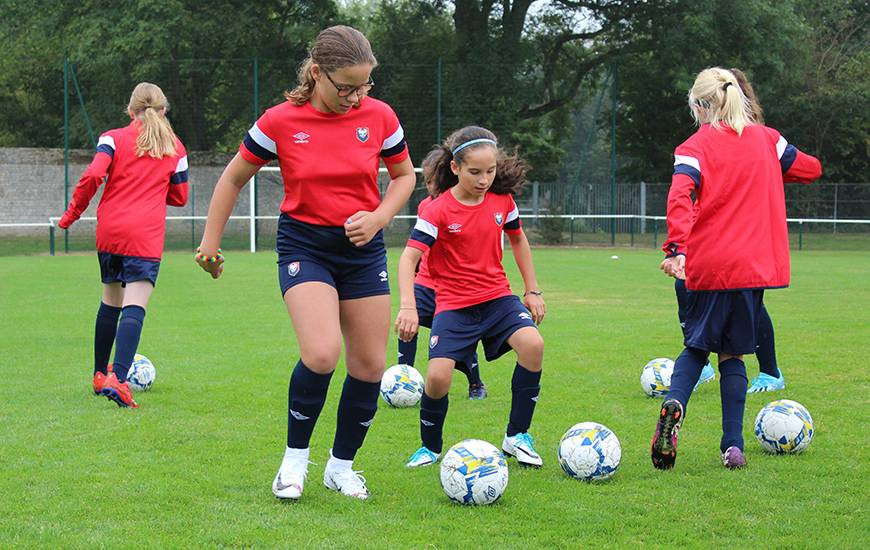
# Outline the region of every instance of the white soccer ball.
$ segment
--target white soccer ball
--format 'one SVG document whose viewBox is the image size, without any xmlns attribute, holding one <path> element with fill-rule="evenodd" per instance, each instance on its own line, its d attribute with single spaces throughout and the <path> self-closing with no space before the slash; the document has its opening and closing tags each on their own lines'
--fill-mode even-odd
<svg viewBox="0 0 870 550">
<path fill-rule="evenodd" d="M 139 391 L 145 391 L 149 390 L 156 378 L 156 370 L 152 362 L 146 357 L 140 354 L 136 354 L 127 375 L 127 380 L 131 389 Z"/>
<path fill-rule="evenodd" d="M 421 399 L 424 387 L 424 380 L 421 374 L 413 367 L 403 364 L 399 364 L 391 367 L 385 371 L 380 388 L 381 395 L 388 404 L 398 408 L 415 406 Z"/>
<path fill-rule="evenodd" d="M 604 426 L 594 422 L 583 422 L 574 425 L 565 433 L 561 439 L 558 450 L 558 460 L 563 470 L 570 476 L 579 480 L 590 481 L 604 480 L 610 478 L 617 471 L 621 458 L 621 446 L 616 434 Z"/>
<path fill-rule="evenodd" d="M 799 403 L 789 400 L 778 400 L 767 404 L 758 414 L 755 420 L 755 434 L 763 449 L 768 452 L 777 454 L 796 453 L 804 451 L 809 445 L 813 438 L 814 428 L 813 420 L 806 408 Z"/>
<path fill-rule="evenodd" d="M 440 467 L 440 477 L 442 488 L 449 498 L 458 503 L 468 505 L 484 505 L 493 503 L 501 497 L 508 485 L 508 467 L 503 453 L 490 443 L 475 439 L 467 439 L 451 447 L 445 454 Z"/>
<path fill-rule="evenodd" d="M 644 366 L 640 379 L 640 383 L 643 390 L 648 396 L 653 397 L 664 396 L 669 391 L 674 368 L 674 363 L 671 359 L 665 358 L 658 358 L 650 361 Z"/>
</svg>

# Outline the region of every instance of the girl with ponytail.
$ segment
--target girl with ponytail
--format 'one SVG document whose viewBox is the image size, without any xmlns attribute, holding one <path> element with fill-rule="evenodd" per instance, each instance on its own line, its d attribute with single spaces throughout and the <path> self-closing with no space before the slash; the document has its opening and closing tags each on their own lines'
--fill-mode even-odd
<svg viewBox="0 0 870 550">
<path fill-rule="evenodd" d="M 395 325 L 400 340 L 411 341 L 419 328 L 419 312 L 414 290 L 414 270 L 424 253 L 428 252 L 428 268 L 435 285 L 435 311 L 430 333 L 427 375 L 420 413 L 422 446 L 408 460 L 407 467 L 427 466 L 437 462 L 443 447 L 442 432 L 448 406 L 448 393 L 455 364 L 467 360 L 481 340 L 488 361 L 493 361 L 512 349 L 518 354 L 512 380 L 512 405 L 501 449 L 524 465 L 538 467 L 543 464 L 529 431 L 540 388 L 544 343 L 536 325 L 543 320 L 546 309 L 535 271 L 528 241 L 521 227 L 518 208 L 512 196 L 525 184 L 526 164 L 515 155 L 507 155 L 498 145 L 496 136 L 485 128 L 469 126 L 455 132 L 430 154 L 431 168 L 425 174 L 428 185 L 438 191 L 438 196 L 420 214 L 399 262 L 398 274 L 401 302 Z M 522 301 L 512 293 L 502 265 L 502 233 L 507 233 L 525 288 Z"/>
<path fill-rule="evenodd" d="M 93 393 L 104 395 L 121 407 L 138 407 L 132 396 L 126 377 L 137 349 L 147 305 L 157 279 L 164 242 L 166 206 L 185 206 L 188 193 L 188 162 L 184 146 L 174 133 L 166 115 L 169 106 L 163 91 L 155 84 L 143 82 L 134 87 L 126 112 L 132 121 L 128 126 L 107 131 L 100 136 L 95 157 L 79 180 L 68 208 L 58 224 L 64 230 L 80 218 L 103 181 L 105 188 L 97 209 L 96 244 L 102 279 L 102 299 L 97 315 L 95 331 Z M 115 349 L 114 363 L 108 363 L 113 344 Z"/>
<path fill-rule="evenodd" d="M 662 470 L 675 466 L 677 439 L 689 399 L 710 353 L 718 353 L 722 415 L 721 461 L 726 468 L 741 468 L 746 464 L 742 431 L 747 379 L 743 355 L 755 353 L 765 290 L 786 287 L 791 280 L 783 182 L 810 183 L 821 176 L 820 162 L 789 144 L 777 131 L 761 124 L 733 71 L 715 67 L 699 72 L 689 93 L 689 109 L 700 129 L 675 149 L 674 171 L 667 207 L 668 236 L 663 247 L 666 257 L 659 267 L 668 275 L 685 281 L 687 292 L 684 333 L 685 349 L 677 359 L 669 392 L 661 406 L 651 446 L 652 465 Z"/>
</svg>

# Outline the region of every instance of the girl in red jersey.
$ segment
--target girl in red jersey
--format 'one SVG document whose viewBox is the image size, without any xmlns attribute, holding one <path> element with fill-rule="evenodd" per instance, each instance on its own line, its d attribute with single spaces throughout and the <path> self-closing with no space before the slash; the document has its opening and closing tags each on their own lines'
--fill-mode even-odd
<svg viewBox="0 0 870 550">
<path fill-rule="evenodd" d="M 542 461 L 528 432 L 540 389 L 544 342 L 536 326 L 545 316 L 545 306 L 537 280 L 528 241 L 520 225 L 519 212 L 512 196 L 525 182 L 526 165 L 515 156 L 507 156 L 498 147 L 495 136 L 484 128 L 470 126 L 454 132 L 436 151 L 439 157 L 432 172 L 440 195 L 420 215 L 399 262 L 400 308 L 395 325 L 399 338 L 408 341 L 417 333 L 419 321 L 413 283 L 415 267 L 425 252 L 429 252 L 428 267 L 435 284 L 436 308 L 429 339 L 429 363 L 420 414 L 422 447 L 410 457 L 407 467 L 425 466 L 437 462 L 443 447 L 442 432 L 448 406 L 448 393 L 455 363 L 466 359 L 481 340 L 488 362 L 496 359 L 511 349 L 518 354 L 512 380 L 512 406 L 502 449 L 525 466 L 542 466 Z M 524 304 L 512 293 L 502 265 L 502 233 L 507 232 L 525 287 Z"/>
<path fill-rule="evenodd" d="M 106 396 L 122 407 L 138 407 L 132 396 L 126 377 L 139 343 L 146 307 L 157 279 L 164 242 L 166 206 L 184 206 L 187 200 L 188 164 L 184 146 L 174 133 L 166 116 L 168 103 L 161 89 L 154 84 L 143 82 L 134 87 L 127 109 L 131 122 L 127 127 L 107 131 L 100 136 L 95 157 L 78 182 L 69 206 L 59 222 L 61 228 L 66 229 L 82 215 L 105 177 L 106 185 L 97 210 L 96 243 L 103 285 L 102 300 L 97 316 L 95 333 L 93 391 Z M 107 366 L 113 343 L 115 347 L 114 363 Z"/>
<path fill-rule="evenodd" d="M 431 328 L 436 302 L 435 296 L 434 283 L 429 273 L 427 262 L 427 254 L 424 254 L 418 265 L 414 283 L 414 289 L 419 325 L 424 327 Z M 486 387 L 480 376 L 480 372 L 476 348 L 470 357 L 463 361 L 458 361 L 455 368 L 464 374 L 468 381 L 468 394 L 470 400 L 481 400 L 487 397 Z M 419 216 L 438 194 L 436 182 L 432 176 L 434 165 L 441 156 L 440 150 L 432 150 L 421 164 L 422 173 L 429 196 L 418 204 L 417 215 Z M 414 366 L 416 356 L 417 338 L 416 334 L 408 341 L 398 340 L 398 363 Z"/>
<path fill-rule="evenodd" d="M 660 268 L 668 275 L 685 280 L 688 293 L 685 326 L 685 349 L 676 362 L 670 390 L 662 405 L 651 446 L 652 465 L 660 469 L 672 468 L 676 459 L 677 437 L 691 392 L 711 351 L 719 355 L 723 435 L 719 446 L 724 466 L 731 469 L 745 466 L 742 431 L 747 381 L 743 355 L 755 353 L 764 289 L 786 287 L 791 280 L 783 182 L 811 182 L 822 175 L 818 160 L 795 149 L 775 130 L 753 122 L 751 107 L 733 72 L 720 68 L 709 68 L 698 74 L 689 95 L 690 109 L 700 129 L 676 149 L 674 175 L 668 199 L 668 236 L 663 248 L 667 255 Z M 697 198 L 693 206 L 691 196 L 694 191 Z"/>
<path fill-rule="evenodd" d="M 760 373 L 749 382 L 748 393 L 754 393 L 781 390 L 785 388 L 784 376 L 778 367 L 775 348 L 775 336 L 772 321 L 764 304 L 762 304 L 758 322 L 757 347 L 755 352 L 759 365 Z M 747 77 L 740 69 L 730 68 L 749 104 L 752 122 L 758 124 L 764 124 L 763 110 L 752 86 Z M 686 311 L 688 307 L 688 293 L 684 279 L 675 278 L 675 288 L 678 304 L 678 317 L 680 321 L 681 328 L 685 329 Z M 701 376 L 695 389 L 703 383 L 713 380 L 715 376 L 714 371 L 708 360 L 702 371 Z"/>
<path fill-rule="evenodd" d="M 327 396 L 327 390 L 344 342 L 347 373 L 338 407 L 336 432 L 323 480 L 328 488 L 362 500 L 370 495 L 362 477 L 352 470 L 352 462 L 374 418 L 385 361 L 390 319 L 390 303 L 383 229 L 407 201 L 416 182 L 399 119 L 388 105 L 367 95 L 374 84 L 370 75 L 377 63 L 367 39 L 358 31 L 348 26 L 334 26 L 321 31 L 298 75 L 299 85 L 285 95 L 287 101 L 267 110 L 250 129 L 237 154 L 228 165 L 215 188 L 197 261 L 216 279 L 223 269 L 219 246 L 226 222 L 244 185 L 267 162 L 278 159 L 285 189 L 277 235 L 278 275 L 282 296 L 294 327 L 301 356 L 292 373 L 289 388 L 287 447 L 271 489 L 278 499 L 300 499 L 308 470 L 310 437 Z M 382 201 L 377 182 L 380 160 L 384 160 L 392 180 Z"/>
</svg>

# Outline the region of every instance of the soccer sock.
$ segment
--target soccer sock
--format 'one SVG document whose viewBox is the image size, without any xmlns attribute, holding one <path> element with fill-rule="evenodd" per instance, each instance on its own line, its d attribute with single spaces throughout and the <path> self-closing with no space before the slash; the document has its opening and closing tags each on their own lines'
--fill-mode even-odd
<svg viewBox="0 0 870 550">
<path fill-rule="evenodd" d="M 113 364 L 113 371 L 120 383 L 125 381 L 134 356 L 138 347 L 145 315 L 145 309 L 137 305 L 131 305 L 122 308 L 115 341 L 115 354 Z"/>
<path fill-rule="evenodd" d="M 423 445 L 431 451 L 435 453 L 440 453 L 443 448 L 443 438 L 442 440 L 443 426 L 445 421 L 449 403 L 448 394 L 438 399 L 433 399 L 424 391 L 421 401 L 420 416 L 420 432 Z"/>
<path fill-rule="evenodd" d="M 774 330 L 771 319 L 765 307 L 762 304 L 757 336 L 757 341 L 756 356 L 759 362 L 760 371 L 775 378 L 780 378 L 780 373 L 777 364 L 775 348 L 775 343 Z"/>
<path fill-rule="evenodd" d="M 401 340 L 398 340 L 398 355 L 397 359 L 399 364 L 405 364 L 413 367 L 414 365 L 416 355 L 417 339 L 416 333 L 410 342 L 405 342 Z"/>
<path fill-rule="evenodd" d="M 101 302 L 96 318 L 94 346 L 94 373 L 100 372 L 107 375 L 107 367 L 111 354 L 111 350 L 115 340 L 119 317 L 122 312 L 120 307 L 111 306 Z"/>
<path fill-rule="evenodd" d="M 482 383 L 479 372 L 478 357 L 477 352 L 474 352 L 470 365 L 464 362 L 456 362 L 455 369 L 465 374 L 469 385 L 478 385 Z"/>
<path fill-rule="evenodd" d="M 305 449 L 309 447 L 310 438 L 326 399 L 332 372 L 325 374 L 319 374 L 310 370 L 300 359 L 297 363 L 291 376 L 288 392 L 288 416 L 287 447 L 294 449 Z"/>
<path fill-rule="evenodd" d="M 695 348 L 690 348 L 686 347 L 675 362 L 674 369 L 671 379 L 670 389 L 664 400 L 675 399 L 683 405 L 684 409 L 684 415 L 690 397 L 700 377 L 703 368 L 707 361 L 708 352 Z"/>
<path fill-rule="evenodd" d="M 506 436 L 511 436 L 528 431 L 534 412 L 540 389 L 540 380 L 542 371 L 533 372 L 528 370 L 517 362 L 512 378 L 512 398 L 510 416 L 506 431 Z"/>
<path fill-rule="evenodd" d="M 745 365 L 741 359 L 731 358 L 719 364 L 719 368 L 721 376 L 720 385 L 720 390 L 722 409 L 722 426 L 723 434 L 719 449 L 723 452 L 729 447 L 736 446 L 742 450 L 744 446 L 743 433 L 743 420 L 747 387 L 747 379 Z"/>
<path fill-rule="evenodd" d="M 680 326 L 683 333 L 683 338 L 686 339 L 686 321 L 688 313 L 688 291 L 684 280 L 679 279 L 675 279 L 675 292 L 678 304 L 678 317 Z"/>
<path fill-rule="evenodd" d="M 333 457 L 339 459 L 352 461 L 357 451 L 362 445 L 376 412 L 380 387 L 380 382 L 365 382 L 347 375 L 345 380 L 337 414 L 337 427 L 332 450 Z"/>
</svg>

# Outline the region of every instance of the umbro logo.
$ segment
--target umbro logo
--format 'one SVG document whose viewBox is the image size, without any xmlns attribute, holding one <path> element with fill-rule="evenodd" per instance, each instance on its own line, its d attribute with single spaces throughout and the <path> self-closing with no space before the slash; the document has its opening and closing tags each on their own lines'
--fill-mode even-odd
<svg viewBox="0 0 870 550">
<path fill-rule="evenodd" d="M 360 425 L 364 427 L 370 427 L 373 422 L 374 418 L 371 419 L 367 421 L 359 422 L 359 426 Z"/>
<path fill-rule="evenodd" d="M 457 223 L 454 223 L 447 226 L 450 233 L 457 233 L 461 232 L 461 229 L 462 225 Z"/>
<path fill-rule="evenodd" d="M 309 143 L 308 138 L 312 137 L 308 134 L 300 131 L 292 136 L 295 140 L 294 143 Z"/>
<path fill-rule="evenodd" d="M 431 427 L 435 425 L 434 423 L 423 419 L 420 420 L 420 421 L 424 426 Z"/>
<path fill-rule="evenodd" d="M 386 271 L 382 271 L 378 274 L 380 278 L 381 283 L 382 282 L 384 282 L 388 281 L 388 274 Z"/>
<path fill-rule="evenodd" d="M 291 409 L 290 412 L 294 419 L 301 421 L 310 420 L 310 417 Z"/>
<path fill-rule="evenodd" d="M 531 320 L 532 318 L 530 314 L 525 312 L 522 312 L 518 314 L 518 317 L 522 319 Z"/>
<path fill-rule="evenodd" d="M 534 402 L 537 402 L 539 398 L 539 396 L 535 396 L 530 399 Z"/>
</svg>

